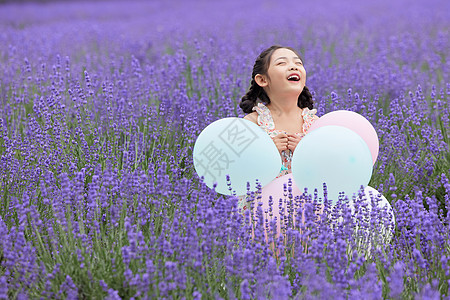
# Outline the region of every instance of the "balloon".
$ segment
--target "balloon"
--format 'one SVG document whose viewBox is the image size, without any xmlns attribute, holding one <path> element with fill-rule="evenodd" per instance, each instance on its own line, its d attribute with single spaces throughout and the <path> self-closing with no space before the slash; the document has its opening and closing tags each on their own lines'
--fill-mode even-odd
<svg viewBox="0 0 450 300">
<path fill-rule="evenodd" d="M 258 204 L 259 202 L 263 203 L 261 207 L 264 215 L 264 218 L 270 221 L 276 219 L 276 230 L 275 239 L 279 236 L 280 232 L 284 231 L 289 223 L 295 225 L 297 217 L 296 212 L 297 206 L 294 204 L 303 205 L 306 200 L 299 200 L 303 193 L 296 185 L 293 179 L 293 175 L 291 173 L 275 179 L 264 187 L 262 188 L 259 200 L 258 198 L 258 194 L 254 202 L 253 212 L 256 214 L 259 205 Z M 320 214 L 323 206 L 322 205 L 318 205 L 316 213 Z M 302 214 L 301 222 L 305 222 L 305 216 Z M 293 198 L 288 198 L 290 193 Z M 280 224 L 283 224 L 283 229 L 281 228 Z M 289 192 L 289 187 L 291 187 L 291 192 Z M 267 232 L 265 232 L 266 238 L 267 240 Z M 269 200 L 271 196 L 273 200 Z"/>
<path fill-rule="evenodd" d="M 282 163 L 278 150 L 272 140 L 263 129 L 252 122 L 241 118 L 225 118 L 216 121 L 208 125 L 200 134 L 195 142 L 193 151 L 194 167 L 199 177 L 203 176 L 205 184 L 212 189 L 214 183 L 217 183 L 216 192 L 227 195 L 233 195 L 227 183 L 226 175 L 230 175 L 231 189 L 235 191 L 236 195 L 244 195 L 247 191 L 247 182 L 254 184 L 257 178 L 262 186 L 266 185 L 279 174 Z"/>
<path fill-rule="evenodd" d="M 340 126 L 325 126 L 308 133 L 298 144 L 293 154 L 292 161 L 292 174 L 297 185 L 302 189 L 307 188 L 309 193 L 313 193 L 316 188 L 321 195 L 323 188 L 323 183 L 327 184 L 328 199 L 332 204 L 336 203 L 340 192 L 344 192 L 350 198 L 353 193 L 357 193 L 361 185 L 365 186 L 369 183 L 372 172 L 372 161 L 371 154 L 365 142 L 360 136 L 350 129 Z"/>
<path fill-rule="evenodd" d="M 390 204 L 386 198 L 374 188 L 367 185 L 364 190 L 364 194 L 362 197 L 358 195 L 356 199 L 359 203 L 359 206 L 366 206 L 371 217 L 377 218 L 377 220 L 372 220 L 372 222 L 376 224 L 378 232 L 384 234 L 390 240 L 392 234 L 393 226 L 395 225 L 395 218 L 392 206 Z M 372 202 L 376 204 L 378 209 L 381 213 L 370 214 L 373 211 Z M 353 213 L 355 210 L 355 204 L 353 200 L 349 202 Z M 392 226 L 391 228 L 385 228 L 385 225 Z"/>
<path fill-rule="evenodd" d="M 364 195 L 357 197 L 349 202 L 349 206 L 351 211 L 354 224 L 356 224 L 355 231 L 358 242 L 355 250 L 361 251 L 362 249 L 365 253 L 366 257 L 371 257 L 373 252 L 373 248 L 378 248 L 383 247 L 391 241 L 394 232 L 395 224 L 395 217 L 392 207 L 385 197 L 372 187 L 368 186 L 364 190 Z M 373 204 L 378 208 L 374 212 Z M 358 211 L 356 211 L 356 201 L 358 204 Z M 360 219 L 366 217 L 365 221 Z"/>
<path fill-rule="evenodd" d="M 387 244 L 391 241 L 394 232 L 395 224 L 395 218 L 393 210 L 386 198 L 375 189 L 367 185 L 363 191 L 362 195 L 358 194 L 347 201 L 347 207 L 351 215 L 344 214 L 343 207 L 334 206 L 332 212 L 327 216 L 331 226 L 330 230 L 340 232 L 347 229 L 341 227 L 345 225 L 350 225 L 352 231 L 353 239 L 352 243 L 347 244 L 349 254 L 356 250 L 360 254 L 364 254 L 366 259 L 372 256 L 375 249 L 379 249 Z M 344 220 L 347 216 L 351 218 L 350 220 Z M 372 208 L 375 204 L 376 209 Z"/>
<path fill-rule="evenodd" d="M 379 143 L 378 136 L 374 128 L 371 124 L 366 118 L 359 114 L 355 112 L 343 110 L 338 110 L 326 114 L 321 117 L 314 122 L 309 129 L 308 132 L 311 132 L 317 129 L 322 127 L 331 125 L 342 126 L 352 130 L 358 134 L 367 144 L 371 153 L 372 159 L 372 164 L 375 164 L 378 155 L 379 149 Z"/>
</svg>

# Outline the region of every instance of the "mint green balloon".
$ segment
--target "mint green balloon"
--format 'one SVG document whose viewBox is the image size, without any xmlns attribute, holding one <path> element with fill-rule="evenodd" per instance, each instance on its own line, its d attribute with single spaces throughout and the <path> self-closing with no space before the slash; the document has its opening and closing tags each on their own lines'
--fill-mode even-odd
<svg viewBox="0 0 450 300">
<path fill-rule="evenodd" d="M 208 187 L 213 188 L 213 184 L 217 183 L 215 190 L 219 193 L 227 195 L 232 195 L 234 190 L 236 195 L 244 195 L 247 191 L 247 182 L 250 183 L 251 190 L 256 190 L 255 183 L 257 179 L 262 186 L 266 185 L 271 181 L 279 174 L 282 164 L 280 155 L 274 143 L 267 133 L 253 122 L 240 118 L 235 118 L 231 117 L 218 120 L 208 125 L 199 135 L 194 145 L 193 155 L 194 167 L 199 177 L 203 176 L 205 182 Z M 232 192 L 228 188 L 226 174 L 230 176 Z"/>
<path fill-rule="evenodd" d="M 305 187 L 312 195 L 317 188 L 319 196 L 323 195 L 323 183 L 326 183 L 328 193 L 327 198 L 334 204 L 338 201 L 339 192 L 343 192 L 351 199 L 354 193 L 358 193 L 361 185 L 366 187 L 371 179 L 373 162 L 371 153 L 367 144 L 358 134 L 347 128 L 340 126 L 323 126 L 309 133 L 300 141 L 295 150 L 292 159 L 292 171 L 294 180 L 297 185 L 303 192 Z"/>
</svg>

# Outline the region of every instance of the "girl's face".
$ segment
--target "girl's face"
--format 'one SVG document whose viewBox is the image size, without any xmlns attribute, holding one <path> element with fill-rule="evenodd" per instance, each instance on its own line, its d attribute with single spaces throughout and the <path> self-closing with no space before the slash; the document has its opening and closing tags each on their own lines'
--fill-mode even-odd
<svg viewBox="0 0 450 300">
<path fill-rule="evenodd" d="M 273 51 L 267 73 L 264 79 L 265 83 L 262 84 L 268 95 L 288 95 L 295 94 L 300 95 L 306 83 L 306 71 L 300 58 L 291 50 L 285 48 L 281 48 Z"/>
</svg>

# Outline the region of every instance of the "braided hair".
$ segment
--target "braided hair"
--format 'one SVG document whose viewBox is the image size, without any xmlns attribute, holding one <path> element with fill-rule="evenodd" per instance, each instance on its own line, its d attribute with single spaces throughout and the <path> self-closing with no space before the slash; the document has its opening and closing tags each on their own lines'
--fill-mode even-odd
<svg viewBox="0 0 450 300">
<path fill-rule="evenodd" d="M 255 62 L 252 73 L 252 78 L 249 90 L 247 92 L 241 99 L 240 106 L 244 113 L 251 113 L 253 107 L 257 105 L 257 101 L 258 99 L 268 104 L 270 103 L 270 100 L 263 88 L 256 83 L 255 78 L 256 74 L 266 75 L 270 62 L 271 57 L 275 50 L 282 48 L 288 49 L 292 51 L 301 58 L 299 54 L 291 47 L 283 47 L 278 45 L 274 45 L 263 51 L 258 57 Z M 313 103 L 312 96 L 306 85 L 302 91 L 298 98 L 298 107 L 302 108 L 308 107 L 309 109 L 313 109 Z"/>
</svg>

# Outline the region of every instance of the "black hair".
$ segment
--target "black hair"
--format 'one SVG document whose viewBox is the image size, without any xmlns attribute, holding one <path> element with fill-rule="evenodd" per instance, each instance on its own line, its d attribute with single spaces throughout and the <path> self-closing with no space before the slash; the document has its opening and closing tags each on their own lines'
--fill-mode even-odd
<svg viewBox="0 0 450 300">
<path fill-rule="evenodd" d="M 255 78 L 256 74 L 266 75 L 269 67 L 271 57 L 275 50 L 282 48 L 288 49 L 292 51 L 303 61 L 301 57 L 293 48 L 289 47 L 285 47 L 277 45 L 273 45 L 262 52 L 258 57 L 255 62 L 252 73 L 252 78 L 249 90 L 247 92 L 241 99 L 240 106 L 244 113 L 251 113 L 253 107 L 257 105 L 257 101 L 258 99 L 268 104 L 270 103 L 270 100 L 263 88 L 256 83 Z M 302 91 L 298 98 L 298 107 L 302 108 L 308 107 L 309 109 L 313 109 L 313 103 L 312 96 L 306 85 Z"/>
</svg>

